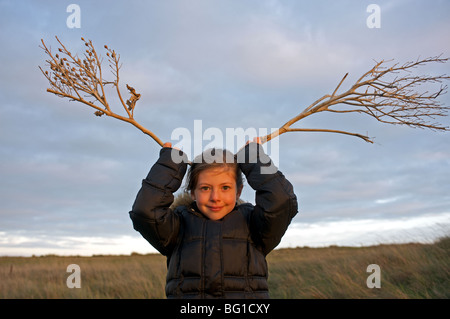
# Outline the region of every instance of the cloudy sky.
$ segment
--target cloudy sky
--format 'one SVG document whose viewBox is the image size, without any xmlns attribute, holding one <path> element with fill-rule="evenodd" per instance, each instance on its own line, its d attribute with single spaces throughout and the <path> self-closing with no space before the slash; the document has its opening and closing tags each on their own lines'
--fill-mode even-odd
<svg viewBox="0 0 450 319">
<path fill-rule="evenodd" d="M 71 254 L 75 255 L 147 253 L 155 251 L 132 227 L 128 214 L 143 179 L 158 156 L 159 145 L 130 125 L 107 117 L 96 117 L 89 107 L 46 93 L 48 85 L 37 66 L 45 66 L 46 55 L 39 47 L 41 38 L 55 50 L 57 46 L 55 34 L 75 53 L 84 51 L 80 37 L 91 39 L 99 52 L 104 56 L 103 44 L 107 44 L 121 55 L 122 66 L 120 77 L 123 93 L 127 82 L 142 94 L 135 111 L 135 118 L 165 141 L 180 142 L 172 133 L 181 128 L 195 134 L 195 121 L 201 120 L 200 136 L 210 127 L 225 134 L 227 128 L 253 128 L 258 132 L 278 127 L 324 94 L 331 93 L 344 74 L 350 72 L 341 89 L 346 89 L 376 61 L 394 59 L 401 63 L 427 56 L 450 56 L 450 3 L 444 0 L 428 1 L 280 1 L 273 0 L 113 1 L 0 1 L 0 166 L 0 255 Z M 450 134 L 382 124 L 371 118 L 338 114 L 320 114 L 298 123 L 299 127 L 349 130 L 375 137 L 375 144 L 370 144 L 354 137 L 325 133 L 291 133 L 283 135 L 277 140 L 277 165 L 293 184 L 301 208 L 280 246 L 368 245 L 387 242 L 428 241 L 448 233 L 450 221 Z M 367 7 L 372 3 L 380 6 L 380 28 L 369 28 Z M 450 63 L 418 69 L 419 74 L 450 74 Z M 70 28 L 71 13 L 66 10 L 72 2 L 80 8 L 80 27 Z M 252 202 L 254 196 L 248 184 L 242 198 Z M 450 94 L 441 97 L 443 104 L 450 105 Z M 450 126 L 450 118 L 438 119 L 443 125 Z"/>
</svg>

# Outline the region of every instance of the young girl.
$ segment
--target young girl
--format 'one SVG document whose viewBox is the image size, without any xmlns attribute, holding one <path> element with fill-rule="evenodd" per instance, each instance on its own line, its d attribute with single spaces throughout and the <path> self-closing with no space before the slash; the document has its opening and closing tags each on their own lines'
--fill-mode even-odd
<svg viewBox="0 0 450 319">
<path fill-rule="evenodd" d="M 193 161 L 187 177 L 187 189 L 193 201 L 190 205 L 171 208 L 174 198 L 173 193 L 179 189 L 187 168 L 187 158 L 185 154 L 172 148 L 170 143 L 166 143 L 160 152 L 160 157 L 151 169 L 143 183 L 130 213 L 134 228 L 162 254 L 167 257 L 168 270 L 165 289 L 167 298 L 269 298 L 267 279 L 269 275 L 265 256 L 278 245 L 292 219 L 297 214 L 297 200 L 292 186 L 278 170 L 268 173 L 263 170 L 272 164 L 256 138 L 253 142 L 248 144 L 234 156 L 228 151 L 217 150 L 207 151 Z M 242 172 L 249 184 L 256 192 L 256 206 L 248 203 L 237 205 L 243 187 Z M 184 161 L 173 160 L 178 156 L 183 156 Z"/>
</svg>

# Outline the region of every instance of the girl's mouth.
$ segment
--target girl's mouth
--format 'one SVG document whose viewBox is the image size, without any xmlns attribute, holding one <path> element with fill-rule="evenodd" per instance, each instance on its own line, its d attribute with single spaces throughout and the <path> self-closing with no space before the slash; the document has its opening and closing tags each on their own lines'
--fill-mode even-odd
<svg viewBox="0 0 450 319">
<path fill-rule="evenodd" d="M 209 209 L 214 212 L 216 212 L 220 211 L 223 207 L 209 206 L 208 205 L 208 209 Z"/>
</svg>

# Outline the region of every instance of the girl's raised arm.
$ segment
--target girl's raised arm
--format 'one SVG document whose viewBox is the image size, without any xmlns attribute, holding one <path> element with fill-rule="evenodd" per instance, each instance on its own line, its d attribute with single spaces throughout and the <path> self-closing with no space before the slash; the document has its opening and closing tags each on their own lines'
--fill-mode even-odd
<svg viewBox="0 0 450 319">
<path fill-rule="evenodd" d="M 160 152 L 160 156 L 158 160 L 153 166 L 147 176 L 142 182 L 142 186 L 138 193 L 129 216 L 133 222 L 134 229 L 140 232 L 144 238 L 148 240 L 162 255 L 168 255 L 175 245 L 180 225 L 179 216 L 169 208 L 174 199 L 173 193 L 177 191 L 181 185 L 187 166 L 187 158 L 183 152 L 181 156 L 186 157 L 181 163 L 174 163 L 172 153 L 173 151 L 182 152 L 171 148 L 167 142 Z"/>
<path fill-rule="evenodd" d="M 237 153 L 237 157 L 241 170 L 245 174 L 248 184 L 256 191 L 255 198 L 255 207 L 250 220 L 250 225 L 253 239 L 257 244 L 261 246 L 263 251 L 266 255 L 278 245 L 293 217 L 297 214 L 298 208 L 297 199 L 291 184 L 280 171 L 276 168 L 259 143 L 250 143 Z"/>
</svg>

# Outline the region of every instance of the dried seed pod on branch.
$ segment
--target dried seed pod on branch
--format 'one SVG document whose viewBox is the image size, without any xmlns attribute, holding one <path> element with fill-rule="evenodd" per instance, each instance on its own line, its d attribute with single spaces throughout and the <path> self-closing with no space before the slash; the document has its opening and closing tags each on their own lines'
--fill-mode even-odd
<svg viewBox="0 0 450 319">
<path fill-rule="evenodd" d="M 95 109 L 94 114 L 98 116 L 106 115 L 129 123 L 133 125 L 146 134 L 153 138 L 161 147 L 164 143 L 151 131 L 145 128 L 134 119 L 134 111 L 136 104 L 140 97 L 133 87 L 126 85 L 131 95 L 129 99 L 125 102 L 122 96 L 119 86 L 119 71 L 121 67 L 119 64 L 120 56 L 116 52 L 105 45 L 104 47 L 107 51 L 106 55 L 108 58 L 109 67 L 114 77 L 113 81 L 108 81 L 103 78 L 102 59 L 97 53 L 91 41 L 80 38 L 85 43 L 86 49 L 82 58 L 72 54 L 56 36 L 56 38 L 61 47 L 58 50 L 59 53 L 53 54 L 50 48 L 48 48 L 42 39 L 42 48 L 49 58 L 46 62 L 50 69 L 45 71 L 40 67 L 40 69 L 49 82 L 50 86 L 46 91 L 58 96 L 83 103 Z M 110 85 L 114 87 L 121 104 L 127 115 L 123 116 L 113 111 L 111 108 L 106 95 L 106 86 Z"/>
<path fill-rule="evenodd" d="M 272 133 L 260 138 L 261 143 L 265 143 L 286 132 L 326 132 L 344 134 L 359 137 L 367 142 L 374 143 L 372 139 L 364 135 L 341 130 L 325 129 L 293 128 L 291 126 L 306 117 L 320 112 L 349 113 L 356 113 L 368 115 L 383 123 L 442 131 L 448 131 L 449 128 L 430 120 L 447 115 L 448 107 L 442 105 L 437 98 L 446 92 L 448 86 L 441 83 L 445 80 L 450 79 L 448 75 L 413 75 L 412 71 L 421 66 L 434 63 L 446 63 L 449 59 L 436 56 L 405 63 L 401 65 L 397 63 L 389 67 L 385 65 L 391 61 L 376 62 L 375 66 L 365 73 L 346 91 L 338 94 L 339 89 L 345 80 L 348 74 L 344 76 L 335 89 L 332 94 L 325 95 L 313 103 Z M 119 61 L 120 57 L 116 52 L 105 45 L 110 69 L 115 77 L 113 81 L 103 80 L 102 61 L 91 42 L 81 38 L 87 48 L 82 59 L 70 52 L 56 36 L 56 38 L 61 47 L 58 50 L 61 55 L 52 53 L 42 40 L 42 48 L 49 57 L 46 61 L 50 68 L 50 72 L 39 67 L 51 86 L 47 91 L 61 97 L 65 97 L 85 104 L 95 109 L 95 115 L 99 116 L 106 115 L 130 123 L 155 140 L 159 145 L 163 146 L 162 141 L 151 131 L 145 128 L 134 119 L 134 111 L 136 103 L 141 97 L 132 86 L 126 85 L 131 97 L 125 102 L 119 88 Z M 117 95 L 127 116 L 122 116 L 112 111 L 106 97 L 105 88 L 108 84 L 116 88 Z M 432 92 L 419 92 L 420 88 L 429 84 L 440 84 L 439 88 Z"/>
<path fill-rule="evenodd" d="M 346 131 L 323 129 L 293 128 L 293 124 L 310 115 L 322 112 L 347 113 L 356 113 L 368 115 L 383 123 L 398 125 L 404 125 L 412 127 L 442 131 L 448 131 L 449 127 L 444 126 L 436 122 L 429 122 L 437 117 L 446 116 L 449 108 L 441 103 L 437 98 L 446 92 L 448 86 L 441 83 L 445 80 L 450 79 L 448 75 L 412 75 L 413 69 L 430 63 L 446 63 L 448 59 L 437 56 L 406 63 L 402 65 L 394 64 L 388 68 L 385 64 L 391 61 L 376 62 L 375 66 L 364 74 L 345 92 L 338 94 L 338 91 L 348 74 L 343 77 L 332 94 L 325 95 L 306 108 L 299 114 L 291 119 L 274 132 L 261 138 L 264 143 L 286 132 L 326 132 L 344 134 L 355 136 L 373 144 L 372 139 L 367 136 Z M 420 92 L 421 86 L 437 83 L 441 85 L 434 92 L 424 91 Z"/>
</svg>

